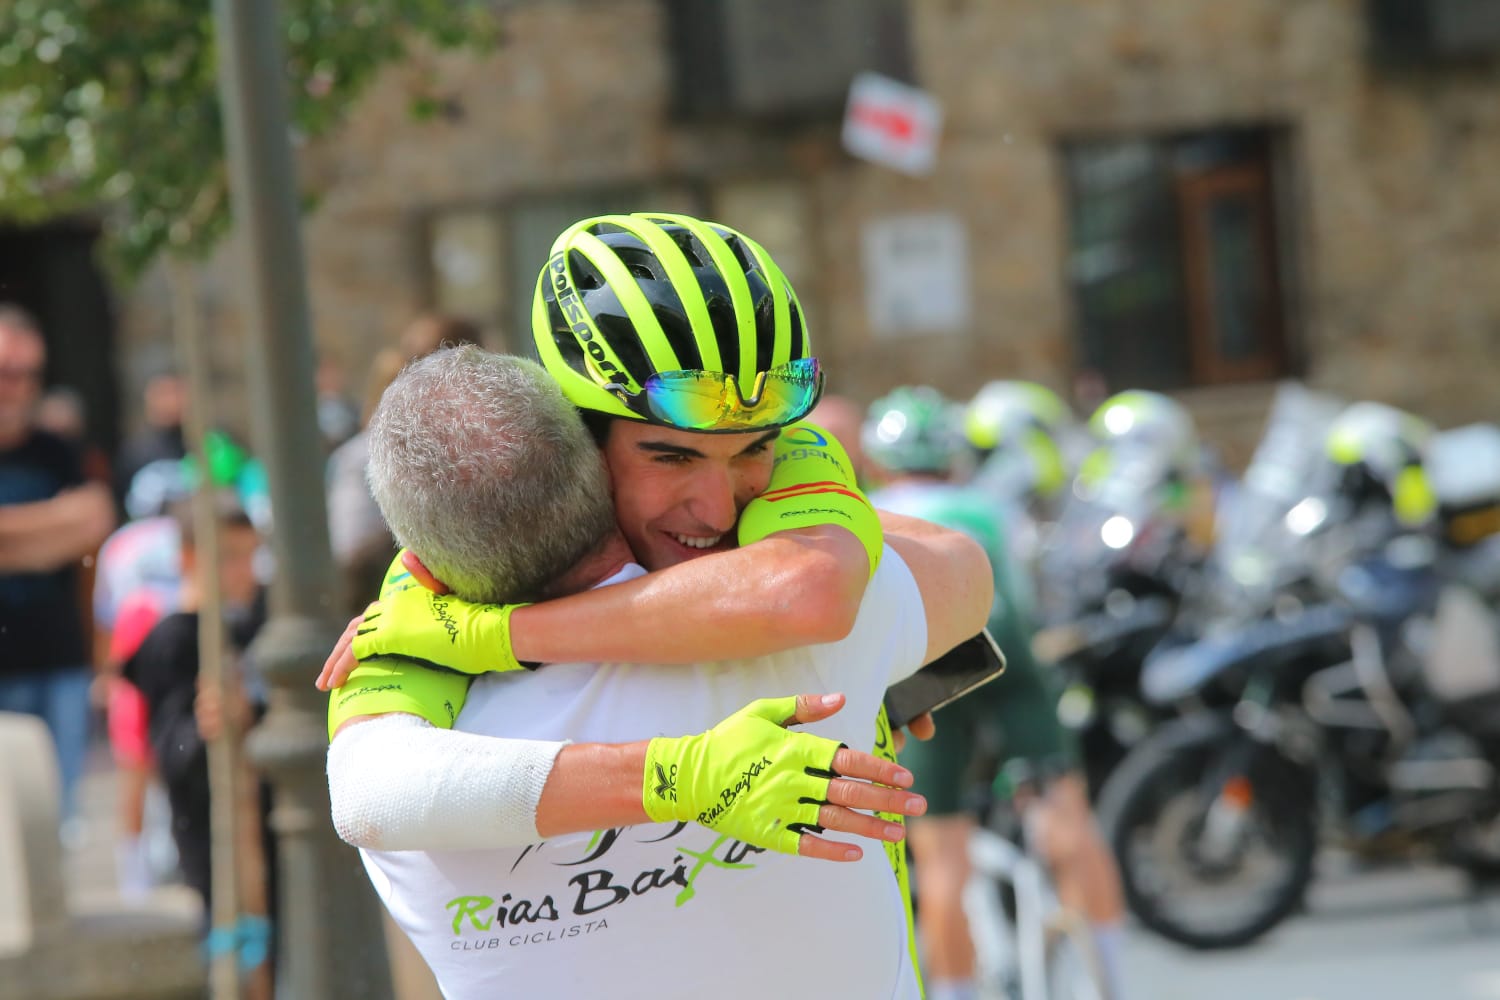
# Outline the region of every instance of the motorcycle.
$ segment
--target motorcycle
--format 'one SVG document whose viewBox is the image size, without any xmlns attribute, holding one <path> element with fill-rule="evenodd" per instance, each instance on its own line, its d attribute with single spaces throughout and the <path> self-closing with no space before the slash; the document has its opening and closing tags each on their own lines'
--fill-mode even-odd
<svg viewBox="0 0 1500 1000">
<path fill-rule="evenodd" d="M 1160 472 L 1148 462 L 1123 463 L 1089 485 L 1077 484 L 1046 539 L 1038 566 L 1043 626 L 1032 642 L 1040 662 L 1052 664 L 1060 692 L 1058 718 L 1076 736 L 1089 786 L 1096 791 L 1127 753 L 1167 715 L 1143 702 L 1139 694 L 1140 669 L 1149 651 L 1169 633 L 1200 561 L 1179 520 L 1160 504 Z"/>
<path fill-rule="evenodd" d="M 1191 644 L 1154 654 L 1142 670 L 1142 694 L 1149 703 L 1186 712 L 1138 746 L 1119 767 L 1101 794 L 1100 818 L 1118 858 L 1128 906 L 1144 924 L 1168 939 L 1199 949 L 1234 947 L 1256 939 L 1298 909 L 1313 878 L 1315 857 L 1325 828 L 1365 854 L 1422 851 L 1475 872 L 1500 873 L 1500 785 L 1493 762 L 1500 759 L 1500 627 L 1474 581 L 1493 571 L 1483 558 L 1392 529 L 1388 521 L 1359 512 L 1336 512 L 1336 500 L 1315 494 L 1292 506 L 1280 520 L 1284 537 L 1279 551 L 1262 552 L 1255 572 L 1238 574 L 1261 596 L 1257 603 L 1231 590 L 1243 613 Z M 1443 683 L 1444 675 L 1466 677 L 1463 684 Z"/>
</svg>

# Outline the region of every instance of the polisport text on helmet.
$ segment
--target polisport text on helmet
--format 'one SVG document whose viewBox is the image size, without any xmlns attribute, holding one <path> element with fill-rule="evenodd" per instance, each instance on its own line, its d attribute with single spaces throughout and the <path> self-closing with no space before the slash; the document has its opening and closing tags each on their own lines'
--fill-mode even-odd
<svg viewBox="0 0 1500 1000">
<path fill-rule="evenodd" d="M 584 344 L 585 348 L 600 369 L 606 374 L 619 376 L 624 374 L 606 358 L 603 346 L 599 343 L 587 313 L 573 288 L 567 272 L 565 253 L 557 253 L 549 262 L 553 286 L 557 301 L 565 319 L 569 323 L 571 332 Z"/>
</svg>

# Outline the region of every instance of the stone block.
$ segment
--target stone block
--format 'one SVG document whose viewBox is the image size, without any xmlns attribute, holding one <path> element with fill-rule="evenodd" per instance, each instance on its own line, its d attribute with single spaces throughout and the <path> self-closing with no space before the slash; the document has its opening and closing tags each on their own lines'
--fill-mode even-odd
<svg viewBox="0 0 1500 1000">
<path fill-rule="evenodd" d="M 199 921 L 195 911 L 168 907 L 128 908 L 115 904 L 75 911 L 68 909 L 58 835 L 60 783 L 50 734 L 39 718 L 0 712 L 0 997 L 30 1000 L 190 1000 L 206 996 L 206 971 L 199 949 Z"/>
</svg>

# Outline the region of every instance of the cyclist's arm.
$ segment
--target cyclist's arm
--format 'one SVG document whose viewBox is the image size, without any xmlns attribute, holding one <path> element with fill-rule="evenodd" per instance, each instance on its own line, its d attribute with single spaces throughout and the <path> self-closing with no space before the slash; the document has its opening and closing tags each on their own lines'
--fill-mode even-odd
<svg viewBox="0 0 1500 1000">
<path fill-rule="evenodd" d="M 512 644 L 519 659 L 546 663 L 571 660 L 692 664 L 707 659 L 757 656 L 844 638 L 852 628 L 868 579 L 868 557 L 853 533 L 831 526 L 779 533 L 739 550 L 701 557 L 636 580 L 518 609 L 511 617 Z M 965 534 L 918 519 L 880 511 L 886 542 L 903 558 L 921 590 L 928 628 L 927 660 L 933 659 L 977 633 L 986 623 L 993 601 L 993 573 L 983 548 Z"/>
<path fill-rule="evenodd" d="M 704 556 L 627 582 L 520 608 L 510 617 L 511 641 L 517 659 L 539 662 L 600 661 L 684 664 L 733 657 L 752 657 L 843 638 L 852 628 L 869 576 L 869 560 L 863 543 L 848 529 L 827 525 L 777 533 L 743 548 Z"/>
</svg>

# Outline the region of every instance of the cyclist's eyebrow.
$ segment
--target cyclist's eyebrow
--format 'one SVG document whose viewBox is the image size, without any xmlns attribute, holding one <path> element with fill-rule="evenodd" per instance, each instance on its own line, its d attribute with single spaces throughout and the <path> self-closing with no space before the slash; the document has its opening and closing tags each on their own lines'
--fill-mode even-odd
<svg viewBox="0 0 1500 1000">
<path fill-rule="evenodd" d="M 739 454 L 743 455 L 762 448 L 771 443 L 780 435 L 780 427 L 766 433 L 756 440 L 741 450 Z"/>
<path fill-rule="evenodd" d="M 693 448 L 677 445 L 662 441 L 639 441 L 634 445 L 638 450 L 675 455 L 692 458 L 706 458 L 705 454 Z"/>
<path fill-rule="evenodd" d="M 706 454 L 694 448 L 662 441 L 643 440 L 636 442 L 635 446 L 638 450 L 675 455 L 688 458 L 707 458 Z M 773 442 L 780 434 L 779 428 L 767 432 L 740 450 L 736 455 L 743 455 L 764 447 Z"/>
</svg>

